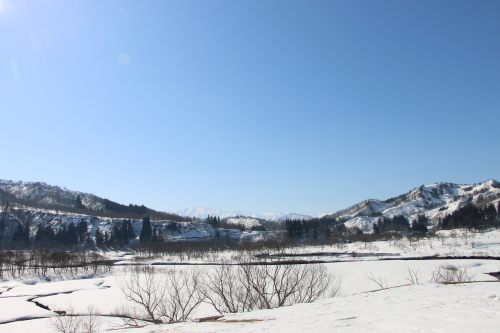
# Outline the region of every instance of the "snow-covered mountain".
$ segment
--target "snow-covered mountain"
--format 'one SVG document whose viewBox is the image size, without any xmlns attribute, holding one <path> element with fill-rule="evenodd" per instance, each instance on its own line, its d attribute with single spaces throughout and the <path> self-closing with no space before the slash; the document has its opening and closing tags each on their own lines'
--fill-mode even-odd
<svg viewBox="0 0 500 333">
<path fill-rule="evenodd" d="M 81 214 L 109 217 L 141 218 L 147 215 L 154 219 L 162 220 L 183 221 L 189 220 L 178 215 L 165 212 L 160 212 L 142 205 L 125 205 L 91 194 L 82 192 L 74 191 L 56 186 L 49 185 L 43 182 L 16 182 L 8 180 L 0 180 L 0 198 L 3 204 L 10 202 L 16 206 L 27 208 L 31 208 Z"/>
<path fill-rule="evenodd" d="M 333 214 L 327 215 L 325 217 L 342 219 L 345 223 L 346 227 L 357 227 L 364 231 L 371 231 L 373 223 L 377 221 L 380 216 L 391 217 L 398 215 L 403 215 L 408 218 L 413 219 L 419 214 L 423 214 L 432 221 L 436 221 L 439 217 L 443 217 L 453 212 L 468 203 L 471 202 L 477 205 L 485 205 L 491 203 L 498 205 L 500 198 L 500 183 L 495 180 L 489 180 L 478 184 L 470 185 L 461 185 L 450 183 L 437 183 L 425 186 L 423 185 L 405 194 L 383 201 L 372 199 L 366 200 Z"/>
<path fill-rule="evenodd" d="M 177 215 L 154 211 L 144 206 L 130 205 L 122 205 L 91 194 L 74 191 L 40 182 L 17 182 L 0 180 L 0 198 L 3 206 L 9 201 L 16 206 L 27 210 L 21 213 L 27 217 L 11 216 L 14 229 L 16 220 L 22 221 L 26 219 L 36 224 L 34 214 L 38 216 L 48 216 L 47 219 L 40 217 L 44 225 L 50 223 L 57 227 L 61 224 L 67 225 L 75 221 L 79 221 L 83 218 L 93 225 L 104 229 L 115 218 L 132 217 L 135 223 L 140 223 L 143 216 L 150 215 L 153 220 L 170 222 L 191 220 L 178 215 L 204 219 L 209 215 L 218 217 L 222 219 L 239 217 L 239 221 L 233 220 L 234 224 L 243 225 L 247 227 L 254 227 L 260 225 L 263 220 L 274 221 L 286 219 L 311 219 L 311 216 L 298 214 L 287 214 L 279 212 L 261 214 L 243 211 L 224 211 L 214 208 L 193 206 L 177 212 Z M 372 232 L 373 224 L 381 217 L 391 217 L 399 215 L 403 215 L 411 221 L 421 214 L 425 215 L 431 223 L 435 223 L 438 219 L 450 214 L 470 202 L 482 206 L 492 203 L 497 207 L 500 200 L 500 183 L 495 180 L 489 180 L 478 184 L 468 185 L 461 185 L 450 183 L 437 183 L 416 188 L 404 194 L 385 200 L 369 199 L 332 214 L 325 215 L 322 217 L 339 219 L 345 223 L 346 227 L 357 227 L 365 232 Z M 249 220 L 241 220 L 243 217 Z M 6 229 L 5 235 L 9 234 Z"/>
<path fill-rule="evenodd" d="M 36 203 L 42 205 L 53 205 L 73 207 L 75 206 L 75 199 L 79 196 L 84 206 L 89 209 L 98 210 L 103 210 L 104 206 L 103 199 L 92 194 L 68 190 L 68 189 L 50 185 L 43 182 L 16 182 L 8 180 L 0 180 L 0 189 L 5 191 L 15 196 L 16 198 Z"/>
<path fill-rule="evenodd" d="M 272 220 L 272 221 L 286 219 L 303 219 L 308 220 L 313 218 L 312 216 L 300 214 L 291 213 L 287 214 L 282 212 L 268 212 L 261 214 L 238 210 L 228 211 L 224 211 L 217 208 L 206 207 L 198 206 L 191 206 L 189 207 L 175 212 L 175 213 L 182 216 L 193 217 L 203 219 L 207 217 L 208 215 L 213 216 L 217 216 L 222 219 L 240 216 L 255 218 L 259 219 Z"/>
</svg>

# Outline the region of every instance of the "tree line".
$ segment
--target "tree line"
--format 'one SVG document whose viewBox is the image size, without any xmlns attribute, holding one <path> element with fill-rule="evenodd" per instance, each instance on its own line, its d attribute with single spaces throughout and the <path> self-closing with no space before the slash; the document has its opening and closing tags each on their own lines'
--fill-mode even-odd
<svg viewBox="0 0 500 333">
<path fill-rule="evenodd" d="M 479 230 L 489 228 L 498 228 L 500 225 L 500 221 L 498 212 L 500 212 L 500 202 L 499 202 L 496 209 L 492 203 L 483 207 L 478 206 L 470 203 L 450 214 L 448 214 L 443 218 L 439 218 L 438 227 L 444 229 L 466 228 L 470 229 Z"/>
</svg>

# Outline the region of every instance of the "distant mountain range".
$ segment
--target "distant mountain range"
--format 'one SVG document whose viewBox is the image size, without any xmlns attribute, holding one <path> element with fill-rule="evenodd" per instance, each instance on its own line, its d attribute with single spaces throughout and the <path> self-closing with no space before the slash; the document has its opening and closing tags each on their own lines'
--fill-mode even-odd
<svg viewBox="0 0 500 333">
<path fill-rule="evenodd" d="M 303 219 L 308 220 L 313 218 L 313 216 L 300 214 L 290 213 L 287 214 L 282 212 L 267 212 L 262 214 L 249 212 L 245 211 L 236 210 L 230 211 L 223 211 L 217 208 L 206 207 L 198 206 L 190 206 L 190 207 L 174 212 L 177 214 L 183 216 L 187 216 L 194 217 L 202 219 L 206 218 L 208 215 L 213 216 L 217 216 L 221 218 L 221 219 L 239 216 L 251 217 L 253 218 L 269 220 L 273 221 L 277 220 L 292 219 Z"/>
<path fill-rule="evenodd" d="M 428 217 L 430 221 L 434 221 L 447 215 L 470 202 L 480 205 L 493 203 L 497 208 L 500 200 L 500 183 L 495 180 L 489 180 L 478 184 L 468 185 L 461 185 L 450 183 L 437 183 L 429 185 L 423 185 L 399 196 L 385 200 L 369 199 L 332 214 L 324 214 L 316 217 L 341 219 L 347 227 L 356 227 L 365 232 L 371 232 L 373 223 L 381 217 L 392 217 L 398 215 L 403 215 L 410 219 L 415 219 L 420 213 Z M 275 221 L 286 219 L 300 219 L 311 220 L 313 216 L 299 214 L 269 213 L 260 214 L 242 211 L 224 211 L 214 208 L 192 206 L 176 213 L 183 216 L 191 216 L 199 218 L 205 218 L 209 215 L 223 218 L 239 216 L 244 216 Z"/>
<path fill-rule="evenodd" d="M 221 217 L 221 219 L 240 216 L 273 221 L 285 219 L 312 219 L 312 216 L 292 213 L 288 214 L 279 212 L 261 214 L 243 211 L 224 211 L 214 208 L 194 206 L 173 213 L 159 212 L 141 205 L 124 205 L 91 194 L 74 191 L 40 182 L 15 182 L 7 180 L 0 180 L 0 196 L 3 200 L 8 199 L 24 206 L 39 209 L 47 209 L 99 216 L 141 218 L 145 215 L 149 215 L 155 220 L 189 221 L 191 216 L 204 220 L 208 215 Z M 419 187 L 399 196 L 385 200 L 369 199 L 332 214 L 321 216 L 332 219 L 341 219 L 347 227 L 357 227 L 364 231 L 370 231 L 373 223 L 380 217 L 392 217 L 398 215 L 403 215 L 411 219 L 420 214 L 424 214 L 432 221 L 451 213 L 467 203 L 472 202 L 478 205 L 484 205 L 493 203 L 497 209 L 500 198 L 500 183 L 495 180 L 489 180 L 478 184 L 468 185 L 461 185 L 450 183 L 437 183 Z"/>
</svg>

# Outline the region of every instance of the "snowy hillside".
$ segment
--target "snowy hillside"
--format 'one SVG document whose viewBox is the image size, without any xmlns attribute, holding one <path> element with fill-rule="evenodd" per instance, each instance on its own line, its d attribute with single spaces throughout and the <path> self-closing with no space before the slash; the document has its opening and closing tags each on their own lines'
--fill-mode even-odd
<svg viewBox="0 0 500 333">
<path fill-rule="evenodd" d="M 58 231 L 65 229 L 69 229 L 71 225 L 77 226 L 82 220 L 86 223 L 88 234 L 91 240 L 96 241 L 96 236 L 98 229 L 101 234 L 113 235 L 115 226 L 122 227 L 123 219 L 117 219 L 78 214 L 71 214 L 50 212 L 38 210 L 21 209 L 17 209 L 1 215 L 6 223 L 4 234 L 5 238 L 11 239 L 14 232 L 19 224 L 28 225 L 30 229 L 29 233 L 30 239 L 35 239 L 38 230 L 50 226 L 51 230 Z M 151 221 L 153 231 L 160 231 L 165 241 L 186 240 L 210 240 L 217 237 L 222 238 L 224 237 L 234 239 L 265 238 L 272 233 L 264 232 L 248 232 L 237 230 L 229 230 L 222 228 L 218 229 L 206 223 L 192 222 L 158 221 Z M 128 240 L 132 243 L 138 241 L 142 226 L 142 219 L 131 219 L 133 230 L 133 238 Z M 249 227 L 260 224 L 256 222 L 253 223 L 249 222 Z"/>
<path fill-rule="evenodd" d="M 367 200 L 325 217 L 342 219 L 345 223 L 346 227 L 357 227 L 364 231 L 371 231 L 372 224 L 377 221 L 379 217 L 392 217 L 398 215 L 403 215 L 411 220 L 417 217 L 418 214 L 423 214 L 431 220 L 435 222 L 438 218 L 443 217 L 453 212 L 466 204 L 471 202 L 477 205 L 485 205 L 491 203 L 497 205 L 500 199 L 500 183 L 494 180 L 489 180 L 482 183 L 471 185 L 460 185 L 449 183 L 438 183 L 419 187 L 405 194 L 383 201 L 372 199 Z"/>
<path fill-rule="evenodd" d="M 7 180 L 0 180 L 0 198 L 2 205 L 9 205 L 14 208 L 19 207 L 37 210 L 52 211 L 118 218 L 141 218 L 147 215 L 156 220 L 190 221 L 190 218 L 184 218 L 178 215 L 154 210 L 143 205 L 128 204 L 128 205 L 118 203 L 92 194 L 70 190 L 56 186 L 49 185 L 42 182 L 15 182 Z"/>
<path fill-rule="evenodd" d="M 75 205 L 75 199 L 80 196 L 83 205 L 87 208 L 95 210 L 103 210 L 104 208 L 103 200 L 95 195 L 81 192 L 73 191 L 55 186 L 49 185 L 43 182 L 15 182 L 7 180 L 0 180 L 0 189 L 1 189 L 13 195 L 19 199 L 36 202 L 36 203 L 46 205 L 56 205 L 74 207 Z"/>
</svg>

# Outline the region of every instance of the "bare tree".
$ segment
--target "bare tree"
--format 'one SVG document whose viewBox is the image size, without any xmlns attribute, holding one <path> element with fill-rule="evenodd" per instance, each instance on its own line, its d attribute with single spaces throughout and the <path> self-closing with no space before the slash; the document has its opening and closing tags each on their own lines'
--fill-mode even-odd
<svg viewBox="0 0 500 333">
<path fill-rule="evenodd" d="M 172 269 L 168 270 L 152 266 L 139 266 L 131 269 L 119 283 L 119 285 L 126 298 L 131 304 L 118 309 L 117 314 L 124 318 L 125 323 L 130 326 L 137 326 L 144 322 L 157 323 L 182 321 L 187 319 L 192 312 L 204 299 L 199 287 L 200 279 L 200 274 L 198 270 L 193 269 L 180 272 Z"/>
<path fill-rule="evenodd" d="M 408 266 L 407 268 L 409 273 L 409 278 L 404 278 L 410 282 L 410 283 L 415 284 L 419 284 L 419 282 L 421 275 L 420 269 L 415 270 L 411 270 Z"/>
<path fill-rule="evenodd" d="M 307 271 L 304 275 L 296 295 L 293 296 L 292 303 L 310 303 L 324 296 L 329 297 L 336 297 L 340 289 L 341 281 L 335 278 L 330 274 L 328 274 L 327 269 L 325 265 L 316 264 L 314 265 L 307 265 Z"/>
<path fill-rule="evenodd" d="M 166 290 L 160 278 L 155 272 L 155 268 L 151 266 L 137 266 L 132 268 L 124 278 L 119 281 L 119 286 L 128 301 L 132 302 L 134 306 L 122 308 L 121 316 L 133 319 L 155 323 L 161 323 L 161 305 L 165 298 Z"/>
<path fill-rule="evenodd" d="M 473 231 L 465 229 L 460 235 L 460 237 L 464 240 L 464 244 L 467 245 L 471 239 L 474 239 L 475 235 Z M 473 242 L 470 243 L 472 243 L 472 247 L 474 247 Z"/>
<path fill-rule="evenodd" d="M 386 279 L 379 276 L 374 277 L 373 273 L 370 273 L 368 276 L 369 280 L 370 280 L 376 283 L 380 288 L 381 289 L 386 289 L 388 286 L 387 281 Z"/>
<path fill-rule="evenodd" d="M 270 262 L 265 264 L 257 264 L 251 263 L 236 265 L 222 265 L 205 275 L 203 292 L 206 297 L 206 302 L 211 303 L 219 313 L 249 311 L 255 309 L 269 309 L 304 302 L 312 302 L 323 296 L 334 296 L 338 291 L 340 283 L 333 283 L 335 278 L 327 272 L 326 267 L 320 264 L 310 264 L 274 263 Z"/>
<path fill-rule="evenodd" d="M 160 311 L 162 319 L 165 318 L 167 322 L 171 323 L 172 322 L 184 321 L 188 319 L 194 309 L 195 309 L 203 302 L 204 297 L 200 290 L 200 280 L 201 282 L 200 271 L 197 269 L 187 269 L 183 271 L 175 270 L 168 270 L 165 275 L 166 286 L 167 288 L 166 296 L 160 306 Z"/>
<path fill-rule="evenodd" d="M 102 325 L 102 318 L 99 314 L 97 308 L 92 305 L 88 307 L 86 312 L 82 319 L 82 323 L 81 321 L 83 332 L 90 333 L 99 331 Z"/>
<path fill-rule="evenodd" d="M 51 323 L 53 327 L 57 332 L 66 333 L 79 333 L 81 328 L 81 317 L 71 314 L 67 314 L 65 315 L 59 315 L 51 318 Z M 67 312 L 71 311 L 69 308 Z"/>
<path fill-rule="evenodd" d="M 472 281 L 475 276 L 474 274 L 469 273 L 467 268 L 458 266 L 450 265 L 440 265 L 433 273 L 430 282 L 435 283 L 457 283 L 468 282 Z"/>
<path fill-rule="evenodd" d="M 211 304 L 219 313 L 233 313 L 249 311 L 254 308 L 254 302 L 250 286 L 245 281 L 240 273 L 240 267 L 234 265 L 222 264 L 207 272 L 204 276 L 204 280 L 201 289 L 207 303 Z"/>
<path fill-rule="evenodd" d="M 54 329 L 59 332 L 64 333 L 91 333 L 99 331 L 102 324 L 101 316 L 99 316 L 96 308 L 92 306 L 89 306 L 84 314 L 76 314 L 74 309 L 72 305 L 70 304 L 63 315 L 59 315 L 51 318 L 51 323 Z"/>
</svg>

